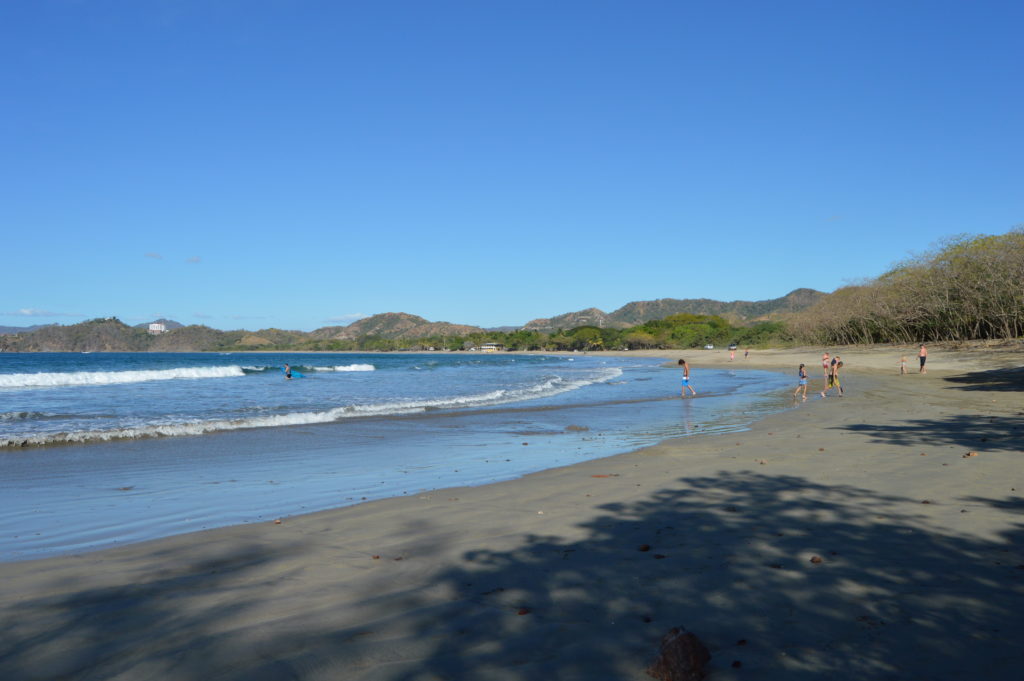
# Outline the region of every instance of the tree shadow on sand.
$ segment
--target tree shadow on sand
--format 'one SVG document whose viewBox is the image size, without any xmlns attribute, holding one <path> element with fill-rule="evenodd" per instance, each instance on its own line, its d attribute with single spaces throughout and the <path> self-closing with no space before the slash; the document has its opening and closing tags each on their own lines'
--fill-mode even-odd
<svg viewBox="0 0 1024 681">
<path fill-rule="evenodd" d="M 585 527 L 588 537 L 576 542 L 534 535 L 513 552 L 468 551 L 464 565 L 445 570 L 440 579 L 457 597 L 417 616 L 419 636 L 438 642 L 418 664 L 377 679 L 641 679 L 663 633 L 679 624 L 696 633 L 711 650 L 713 678 L 842 679 L 1017 679 L 1024 656 L 1018 640 L 1024 624 L 1024 572 L 1020 530 L 1014 529 L 994 542 L 956 536 L 928 527 L 917 500 L 883 496 L 864 489 L 816 484 L 798 477 L 725 472 L 715 477 L 683 479 L 675 489 L 664 489 L 637 503 L 606 505 Z M 989 500 L 993 509 L 1016 501 Z"/>
<path fill-rule="evenodd" d="M 956 389 L 976 391 L 1005 391 L 1020 392 L 1024 391 L 1024 367 L 1017 367 L 973 372 L 944 378 L 944 380 L 955 385 Z"/>
<path fill-rule="evenodd" d="M 981 416 L 958 414 L 946 418 L 934 419 L 913 419 L 894 424 L 854 424 L 842 426 L 841 429 L 867 434 L 871 437 L 873 442 L 914 447 L 956 446 L 963 449 L 990 452 L 1021 452 L 1024 448 L 1024 416 Z"/>
<path fill-rule="evenodd" d="M 1007 515 L 1004 534 L 986 539 L 963 537 L 930 525 L 918 501 L 846 486 L 816 484 L 800 477 L 741 472 L 673 481 L 640 501 L 599 505 L 573 538 L 532 535 L 509 551 L 469 550 L 459 564 L 434 563 L 446 535 L 459 529 L 411 517 L 401 536 L 430 538 L 399 560 L 364 561 L 362 571 L 380 576 L 358 583 L 363 595 L 340 614 L 331 599 L 334 589 L 351 589 L 346 570 L 332 577 L 323 557 L 315 575 L 303 573 L 313 537 L 287 547 L 292 562 L 273 566 L 278 557 L 257 546 L 196 564 L 168 551 L 165 573 L 140 575 L 138 583 L 102 589 L 68 586 L 58 596 L 13 601 L 34 614 L 29 626 L 10 618 L 0 650 L 0 676 L 5 679 L 168 679 L 437 681 L 647 679 L 644 671 L 669 627 L 681 625 L 697 634 L 711 650 L 713 679 L 1018 679 L 1024 656 L 1019 640 L 1024 622 L 1024 578 L 1019 499 L 985 499 L 982 512 Z M 400 577 L 421 570 L 433 576 L 428 588 Z M 303 585 L 297 593 L 278 588 L 282 583 Z M 252 608 L 262 609 L 254 622 L 245 618 Z M 594 480 L 594 497 L 606 482 Z"/>
<path fill-rule="evenodd" d="M 238 645 L 232 639 L 231 624 L 258 600 L 266 584 L 250 581 L 248 576 L 275 559 L 272 554 L 257 546 L 228 549 L 222 556 L 183 562 L 175 549 L 155 553 L 156 565 L 164 561 L 169 567 L 156 573 L 137 571 L 135 581 L 100 587 L 55 582 L 53 588 L 58 595 L 28 597 L 13 604 L 27 617 L 11 616 L 4 625 L 4 635 L 0 644 L 0 678 L 21 681 L 32 679 L 195 679 L 232 678 L 232 656 L 225 653 Z M 200 601 L 196 594 L 230 592 L 236 597 Z M 116 557 L 104 564 L 114 573 L 122 569 Z"/>
</svg>

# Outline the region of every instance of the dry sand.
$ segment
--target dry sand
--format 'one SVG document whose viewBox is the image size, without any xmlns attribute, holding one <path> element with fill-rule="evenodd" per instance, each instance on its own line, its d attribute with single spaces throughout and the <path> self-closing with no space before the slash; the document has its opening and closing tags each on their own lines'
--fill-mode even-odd
<svg viewBox="0 0 1024 681">
<path fill-rule="evenodd" d="M 0 565 L 1 679 L 165 679 L 214 680 L 642 679 L 663 635 L 671 626 L 686 626 L 712 653 L 709 679 L 1019 679 L 1024 668 L 1024 450 L 1024 371 L 1017 347 L 931 350 L 928 375 L 919 375 L 913 348 L 844 349 L 846 398 L 811 399 L 740 434 L 685 438 L 637 452 L 535 474 L 516 481 L 387 500 L 270 523 L 219 529 L 85 555 Z M 820 350 L 755 351 L 735 367 L 809 367 L 813 389 L 820 389 Z M 729 364 L 727 351 L 686 352 L 698 390 L 701 367 Z M 899 356 L 906 354 L 913 373 L 898 376 Z"/>
</svg>

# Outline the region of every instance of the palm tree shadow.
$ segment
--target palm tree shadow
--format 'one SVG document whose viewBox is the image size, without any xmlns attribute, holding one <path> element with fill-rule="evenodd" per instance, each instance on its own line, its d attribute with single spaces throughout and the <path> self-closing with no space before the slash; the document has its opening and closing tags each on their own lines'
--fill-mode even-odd
<svg viewBox="0 0 1024 681">
<path fill-rule="evenodd" d="M 812 679 L 910 679 L 1014 678 L 1024 655 L 1017 643 L 1024 624 L 1024 594 L 1020 530 L 1009 531 L 998 541 L 964 538 L 929 527 L 917 500 L 887 496 L 856 487 L 820 485 L 799 477 L 726 472 L 715 477 L 681 479 L 682 487 L 661 490 L 642 502 L 604 505 L 599 515 L 582 525 L 587 538 L 569 542 L 553 536 L 531 536 L 515 551 L 467 551 L 463 565 L 447 569 L 438 580 L 457 596 L 417 619 L 417 635 L 436 642 L 430 653 L 413 665 L 379 678 L 407 681 L 426 679 L 641 679 L 664 631 L 679 624 L 694 632 L 710 647 L 715 678 L 733 678 L 735 663 L 757 678 Z"/>
</svg>

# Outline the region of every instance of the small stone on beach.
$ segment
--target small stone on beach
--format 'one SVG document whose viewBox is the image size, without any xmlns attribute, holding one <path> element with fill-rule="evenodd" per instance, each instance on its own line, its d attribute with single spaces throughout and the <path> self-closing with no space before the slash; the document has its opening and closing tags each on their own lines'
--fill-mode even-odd
<svg viewBox="0 0 1024 681">
<path fill-rule="evenodd" d="M 705 668 L 711 657 L 709 651 L 696 635 L 679 627 L 673 627 L 662 639 L 658 656 L 646 670 L 648 675 L 660 681 L 698 681 L 706 676 Z"/>
</svg>

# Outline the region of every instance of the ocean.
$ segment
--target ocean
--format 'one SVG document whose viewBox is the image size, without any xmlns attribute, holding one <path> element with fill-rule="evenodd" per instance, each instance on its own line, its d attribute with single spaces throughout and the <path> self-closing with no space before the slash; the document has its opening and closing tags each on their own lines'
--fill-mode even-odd
<svg viewBox="0 0 1024 681">
<path fill-rule="evenodd" d="M 637 449 L 669 438 L 741 430 L 764 415 L 791 407 L 792 377 L 765 371 L 701 370 L 698 351 L 688 354 L 697 399 L 679 400 L 679 371 L 659 359 L 585 354 L 566 356 L 447 353 L 316 353 L 0 353 L 0 502 L 4 520 L 0 534 L 0 562 L 87 551 L 214 527 L 262 521 L 382 498 L 515 478 L 531 472 Z M 282 369 L 287 362 L 296 374 L 288 381 Z"/>
</svg>

